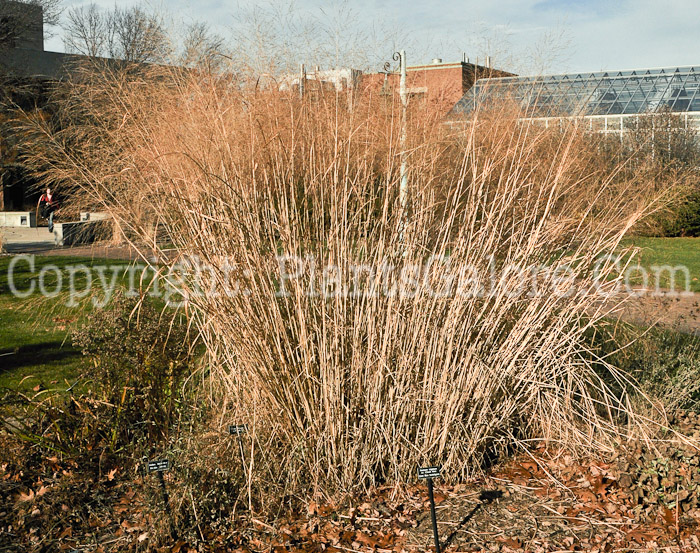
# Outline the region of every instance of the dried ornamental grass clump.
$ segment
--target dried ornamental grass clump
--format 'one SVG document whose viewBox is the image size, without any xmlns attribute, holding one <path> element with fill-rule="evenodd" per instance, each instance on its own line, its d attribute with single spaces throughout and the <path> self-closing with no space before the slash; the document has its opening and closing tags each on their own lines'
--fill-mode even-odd
<svg viewBox="0 0 700 553">
<path fill-rule="evenodd" d="M 600 257 L 616 251 L 624 234 L 648 208 L 649 194 L 637 180 L 628 181 L 594 163 L 597 153 L 575 123 L 561 130 L 518 124 L 517 111 L 507 104 L 458 124 L 447 125 L 429 104 L 412 101 L 403 134 L 400 101 L 381 95 L 316 91 L 304 97 L 223 76 L 172 72 L 156 67 L 151 74 L 88 75 L 71 85 L 61 102 L 61 129 L 38 136 L 51 145 L 36 156 L 50 178 L 74 184 L 113 214 L 127 235 L 141 237 L 141 248 L 161 247 L 155 230 L 166 233 L 164 258 L 173 266 L 185 259 L 195 260 L 174 279 L 188 298 L 188 310 L 202 334 L 213 369 L 212 398 L 229 419 L 250 424 L 254 447 L 250 474 L 285 493 L 313 488 L 350 490 L 410 478 L 419 462 L 441 463 L 448 478 L 470 475 L 495 455 L 536 440 L 587 452 L 609 451 L 629 434 L 643 439 L 654 423 L 631 412 L 627 377 L 590 351 L 588 333 L 610 313 L 598 296 L 617 282 L 608 278 L 614 264 Z M 402 189 L 401 160 L 406 163 L 406 188 Z"/>
</svg>

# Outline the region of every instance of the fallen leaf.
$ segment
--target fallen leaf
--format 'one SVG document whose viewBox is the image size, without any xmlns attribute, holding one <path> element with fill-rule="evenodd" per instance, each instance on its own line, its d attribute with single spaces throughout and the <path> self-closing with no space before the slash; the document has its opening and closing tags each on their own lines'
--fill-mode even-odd
<svg viewBox="0 0 700 553">
<path fill-rule="evenodd" d="M 675 516 L 674 512 L 669 509 L 665 507 L 664 507 L 662 515 L 665 522 L 670 526 L 675 526 Z"/>
<path fill-rule="evenodd" d="M 132 524 L 126 520 L 125 520 L 121 523 L 121 527 L 122 527 L 128 532 L 135 532 L 143 529 L 141 525 L 136 524 Z"/>
<path fill-rule="evenodd" d="M 28 494 L 27 494 L 20 492 L 18 500 L 20 502 L 29 501 L 33 501 L 35 497 L 35 493 L 34 491 L 30 489 Z"/>
<path fill-rule="evenodd" d="M 376 547 L 378 540 L 362 532 L 357 532 L 355 538 L 356 542 L 367 546 L 372 548 Z"/>
<path fill-rule="evenodd" d="M 496 540 L 514 549 L 521 549 L 522 547 L 522 541 L 518 539 L 500 537 Z"/>
<path fill-rule="evenodd" d="M 627 533 L 627 538 L 635 541 L 641 545 L 646 545 L 651 540 L 655 539 L 659 536 L 656 532 L 646 531 L 639 529 Z"/>
</svg>

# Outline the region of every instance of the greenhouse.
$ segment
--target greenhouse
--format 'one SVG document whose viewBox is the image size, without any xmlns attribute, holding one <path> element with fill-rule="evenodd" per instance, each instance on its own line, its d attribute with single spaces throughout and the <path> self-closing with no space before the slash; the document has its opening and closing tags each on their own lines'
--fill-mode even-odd
<svg viewBox="0 0 700 553">
<path fill-rule="evenodd" d="M 590 120 L 590 128 L 603 132 L 624 132 L 626 118 L 662 111 L 669 111 L 680 115 L 686 125 L 700 127 L 700 66 L 552 75 L 481 79 L 462 97 L 452 110 L 453 115 L 466 115 L 478 108 L 508 99 L 515 101 L 525 113 L 525 118 L 542 120 L 546 122 L 564 117 L 584 117 Z"/>
</svg>

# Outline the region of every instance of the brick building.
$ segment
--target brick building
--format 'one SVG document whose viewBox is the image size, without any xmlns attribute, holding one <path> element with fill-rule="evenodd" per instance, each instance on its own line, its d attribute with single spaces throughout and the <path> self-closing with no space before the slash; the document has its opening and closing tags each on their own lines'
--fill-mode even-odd
<svg viewBox="0 0 700 553">
<path fill-rule="evenodd" d="M 514 76 L 513 74 L 487 66 L 478 65 L 470 62 L 465 59 L 461 62 L 443 63 L 441 59 L 435 59 L 431 64 L 411 66 L 406 67 L 408 93 L 413 97 L 422 97 L 435 104 L 448 113 L 453 107 L 475 83 L 478 79 L 485 78 Z M 396 72 L 389 73 L 374 73 L 362 75 L 360 88 L 366 91 L 382 91 L 386 93 L 398 93 L 400 75 Z"/>
<path fill-rule="evenodd" d="M 472 86 L 479 79 L 485 78 L 514 76 L 513 74 L 491 67 L 490 63 L 486 66 L 470 63 L 466 58 L 460 62 L 443 63 L 441 59 L 435 59 L 432 63 L 407 67 L 407 89 L 412 98 L 421 98 L 434 103 L 447 114 Z M 339 68 L 328 70 L 315 69 L 303 72 L 304 90 L 310 93 L 319 88 L 338 91 L 353 91 L 360 94 L 368 92 L 387 94 L 398 94 L 400 76 L 398 72 L 363 73 L 359 70 L 348 68 Z M 289 74 L 282 77 L 279 82 L 280 90 L 298 90 L 302 78 L 300 74 Z"/>
</svg>

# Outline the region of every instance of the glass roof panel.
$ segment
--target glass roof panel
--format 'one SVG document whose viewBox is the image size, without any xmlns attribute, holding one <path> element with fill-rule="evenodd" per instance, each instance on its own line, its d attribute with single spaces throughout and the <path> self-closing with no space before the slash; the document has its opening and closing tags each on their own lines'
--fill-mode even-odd
<svg viewBox="0 0 700 553">
<path fill-rule="evenodd" d="M 609 72 L 577 73 L 559 75 L 531 76 L 481 79 L 462 97 L 452 110 L 454 114 L 468 113 L 480 106 L 502 99 L 509 98 L 518 103 L 529 117 L 547 117 L 645 113 L 666 107 L 676 112 L 698 111 L 700 107 L 700 66 Z"/>
</svg>

